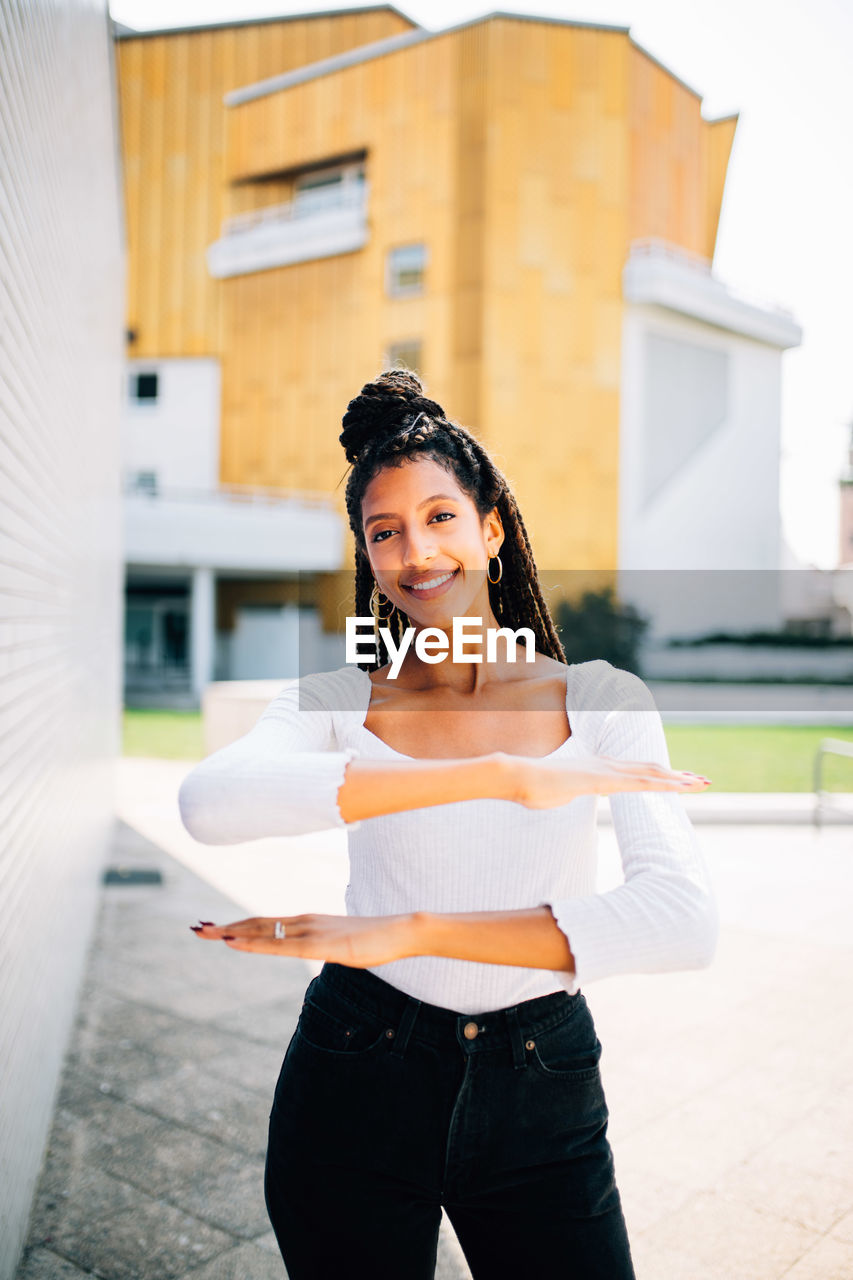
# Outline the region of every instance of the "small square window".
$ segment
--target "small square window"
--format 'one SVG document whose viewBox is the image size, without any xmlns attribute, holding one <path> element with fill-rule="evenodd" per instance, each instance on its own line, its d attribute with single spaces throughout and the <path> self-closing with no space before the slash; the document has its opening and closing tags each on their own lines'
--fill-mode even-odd
<svg viewBox="0 0 853 1280">
<path fill-rule="evenodd" d="M 386 291 L 391 296 L 402 296 L 420 294 L 424 291 L 424 276 L 427 259 L 426 246 L 422 243 L 397 247 L 389 251 L 386 260 Z"/>
<path fill-rule="evenodd" d="M 159 395 L 159 376 L 157 372 L 142 372 L 131 376 L 131 392 L 132 398 L 139 402 L 152 403 L 157 402 Z"/>
<path fill-rule="evenodd" d="M 156 496 L 158 490 L 157 473 L 152 471 L 137 471 L 130 473 L 128 486 L 132 491 L 137 492 L 145 493 Z"/>
<path fill-rule="evenodd" d="M 386 368 L 403 368 L 421 375 L 422 371 L 422 342 L 418 339 L 412 339 L 389 344 L 386 359 Z"/>
</svg>

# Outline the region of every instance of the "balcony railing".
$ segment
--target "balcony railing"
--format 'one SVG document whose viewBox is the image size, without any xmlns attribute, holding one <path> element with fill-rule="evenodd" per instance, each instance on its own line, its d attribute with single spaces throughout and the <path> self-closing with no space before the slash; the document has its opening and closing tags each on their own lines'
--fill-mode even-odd
<svg viewBox="0 0 853 1280">
<path fill-rule="evenodd" d="M 153 472 L 140 473 L 128 472 L 124 480 L 124 492 L 156 502 L 229 503 L 275 506 L 285 503 L 289 505 L 316 508 L 331 511 L 335 509 L 333 501 L 329 494 L 322 491 L 283 488 L 268 486 L 221 483 L 217 487 L 195 486 L 162 486 Z M 145 476 L 144 482 L 140 483 L 140 474 Z"/>
<path fill-rule="evenodd" d="M 364 181 L 320 188 L 297 194 L 293 200 L 242 213 L 226 219 L 222 225 L 222 236 L 238 235 L 269 224 L 288 223 L 298 219 L 311 217 L 332 211 L 364 208 L 366 197 Z"/>
<path fill-rule="evenodd" d="M 707 278 L 709 282 L 745 304 L 759 308 L 794 322 L 793 312 L 772 300 L 735 289 L 719 280 L 713 275 L 713 264 L 707 257 L 658 237 L 644 237 L 631 242 L 629 260 L 644 260 L 656 262 L 677 264 Z"/>
<path fill-rule="evenodd" d="M 367 182 L 360 180 L 298 193 L 293 200 L 232 216 L 223 223 L 221 238 L 208 248 L 207 258 L 212 276 L 219 278 L 277 267 L 361 249 L 367 243 Z"/>
<path fill-rule="evenodd" d="M 322 492 L 247 485 L 137 487 L 130 478 L 125 486 L 123 504 L 125 557 L 130 564 L 157 566 L 213 565 L 223 572 L 230 569 L 249 572 L 339 569 L 344 553 L 344 523 L 330 494 Z"/>
</svg>

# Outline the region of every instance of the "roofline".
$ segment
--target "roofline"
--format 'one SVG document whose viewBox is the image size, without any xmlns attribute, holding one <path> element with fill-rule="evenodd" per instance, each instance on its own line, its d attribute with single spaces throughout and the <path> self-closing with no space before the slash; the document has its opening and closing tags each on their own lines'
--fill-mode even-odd
<svg viewBox="0 0 853 1280">
<path fill-rule="evenodd" d="M 738 110 L 724 115 L 716 117 L 706 117 L 705 122 L 709 124 L 718 124 L 731 121 L 738 122 L 741 113 Z"/>
<path fill-rule="evenodd" d="M 663 62 L 643 46 L 639 44 L 629 32 L 629 41 L 636 49 L 662 70 L 687 91 L 701 102 L 703 98 L 702 94 L 677 75 Z"/>
<path fill-rule="evenodd" d="M 432 39 L 485 23 L 494 19 L 507 19 L 619 33 L 630 36 L 629 28 L 615 25 L 500 11 L 494 11 L 447 27 L 436 30 L 420 28 L 381 39 L 232 91 L 225 95 L 224 101 L 227 106 L 239 105 L 381 56 Z"/>
<path fill-rule="evenodd" d="M 229 21 L 199 25 L 139 30 L 116 24 L 113 34 L 116 40 L 123 40 L 218 31 L 252 26 L 267 25 L 308 19 L 337 17 L 369 12 L 388 11 L 396 14 L 419 30 L 421 26 L 393 4 L 371 4 L 342 9 L 329 9 L 267 17 Z"/>
</svg>

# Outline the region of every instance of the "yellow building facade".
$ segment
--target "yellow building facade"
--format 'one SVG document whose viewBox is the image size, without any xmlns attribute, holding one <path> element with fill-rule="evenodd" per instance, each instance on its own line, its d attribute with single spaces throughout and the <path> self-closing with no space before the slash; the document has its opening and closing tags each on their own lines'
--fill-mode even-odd
<svg viewBox="0 0 853 1280">
<path fill-rule="evenodd" d="M 127 300 L 128 353 L 134 357 L 221 356 L 223 348 L 222 291 L 207 269 L 204 253 L 217 238 L 231 201 L 225 161 L 227 113 L 223 99 L 229 91 L 413 28 L 414 24 L 389 4 L 359 9 L 159 32 L 123 34 L 116 42 L 128 263 Z"/>
<path fill-rule="evenodd" d="M 655 236 L 711 260 L 736 119 L 704 120 L 699 96 L 633 42 L 627 29 L 499 15 L 436 33 L 423 33 L 393 9 L 378 9 L 121 40 L 119 54 L 130 264 L 128 325 L 134 356 L 215 354 L 222 362 L 221 475 L 222 481 L 332 492 L 345 466 L 336 433 L 347 401 L 381 366 L 390 349 L 418 344 L 428 392 L 495 451 L 515 489 L 542 566 L 610 569 L 617 565 L 618 449 L 623 267 L 633 240 Z M 299 175 L 349 157 L 364 157 L 369 235 L 363 249 L 214 279 L 203 258 L 226 218 L 290 201 Z M 423 244 L 427 259 L 421 293 L 389 298 L 384 278 L 390 249 Z M 414 40 L 336 68 L 333 55 L 407 30 Z M 269 78 L 248 100 L 224 105 L 223 94 Z M 276 77 L 313 63 L 313 73 L 277 88 Z"/>
<path fill-rule="evenodd" d="M 332 570 L 353 565 L 343 494 L 346 465 L 337 437 L 347 402 L 384 367 L 399 363 L 418 370 L 430 396 L 483 440 L 513 485 L 542 574 L 581 571 L 610 582 L 623 566 L 668 567 L 674 527 L 687 564 L 724 536 L 702 497 L 699 457 L 705 449 L 713 476 L 729 477 L 741 439 L 753 438 L 742 463 L 745 497 L 761 489 L 752 532 L 746 505 L 731 545 L 753 538 L 773 568 L 774 541 L 757 527 L 773 519 L 779 351 L 798 341 L 792 321 L 737 303 L 710 273 L 737 117 L 703 118 L 701 96 L 635 42 L 627 28 L 499 13 L 435 32 L 422 29 L 391 5 L 211 28 L 124 36 L 117 43 L 129 252 L 128 357 L 135 370 L 157 362 L 211 362 L 207 398 L 216 404 L 215 486 L 291 493 L 331 504 L 343 533 L 343 551 L 299 563 L 282 553 L 282 571 L 234 572 L 212 563 L 212 615 L 225 634 L 246 600 L 311 603 L 329 628 L 341 623 L 341 592 Z"/>
<path fill-rule="evenodd" d="M 229 106 L 226 172 L 233 193 L 262 192 L 264 174 L 292 175 L 336 156 L 365 154 L 370 238 L 361 252 L 238 276 L 224 282 L 223 475 L 270 483 L 298 480 L 311 489 L 334 486 L 342 469 L 335 429 L 348 399 L 373 372 L 390 344 L 419 342 L 428 391 L 500 456 L 528 523 L 539 562 L 547 567 L 612 568 L 617 564 L 618 444 L 622 310 L 621 274 L 632 240 L 656 236 L 711 258 L 735 119 L 711 123 L 702 119 L 700 98 L 636 46 L 624 30 L 503 16 L 477 21 Z M 428 259 L 421 295 L 391 298 L 383 282 L 389 249 L 423 243 Z"/>
</svg>

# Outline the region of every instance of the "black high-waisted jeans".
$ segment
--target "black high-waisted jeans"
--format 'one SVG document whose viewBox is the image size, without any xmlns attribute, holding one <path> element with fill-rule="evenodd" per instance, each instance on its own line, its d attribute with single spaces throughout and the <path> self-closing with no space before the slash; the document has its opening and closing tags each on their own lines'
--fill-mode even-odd
<svg viewBox="0 0 853 1280">
<path fill-rule="evenodd" d="M 327 962 L 307 988 L 300 1016 L 280 1070 L 270 1115 L 264 1187 L 267 1208 L 290 1280 L 327 1280 L 344 1275 L 367 1275 L 373 1280 L 434 1280 L 442 1205 L 450 1219 L 475 1280 L 507 1280 L 536 1275 L 573 1280 L 636 1280 L 606 1127 L 609 1114 L 598 1069 L 601 1047 L 584 993 L 556 992 L 495 1011 L 468 1015 L 412 998 L 367 970 Z"/>
</svg>

